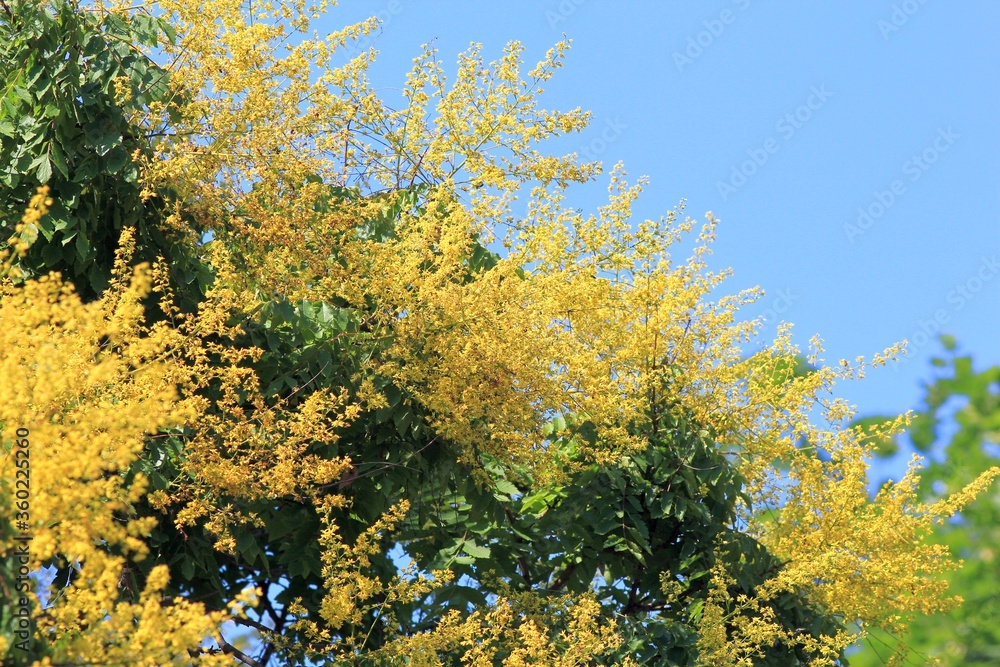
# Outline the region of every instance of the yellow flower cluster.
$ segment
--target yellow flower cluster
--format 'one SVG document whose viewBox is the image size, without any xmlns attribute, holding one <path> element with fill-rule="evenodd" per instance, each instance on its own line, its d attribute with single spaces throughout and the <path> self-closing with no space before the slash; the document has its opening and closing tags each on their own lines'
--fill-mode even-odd
<svg viewBox="0 0 1000 667">
<path fill-rule="evenodd" d="M 141 267 L 131 278 L 119 272 L 115 285 L 101 300 L 85 305 L 55 274 L 15 287 L 8 283 L 0 289 L 0 417 L 4 447 L 0 459 L 0 495 L 4 500 L 4 521 L 15 516 L 15 488 L 25 479 L 20 461 L 30 461 L 30 500 L 18 517 L 19 534 L 29 537 L 27 569 L 34 571 L 48 561 L 72 568 L 72 582 L 36 616 L 40 636 L 59 636 L 57 663 L 168 665 L 213 634 L 223 617 L 186 600 L 163 601 L 160 593 L 166 584 L 166 568 L 155 569 L 134 603 L 123 590 L 123 576 L 149 553 L 145 542 L 150 520 L 136 518 L 131 506 L 146 490 L 141 474 L 127 488 L 124 475 L 143 448 L 143 436 L 193 417 L 176 402 L 176 392 L 163 363 L 156 360 L 162 341 L 136 335 L 141 298 L 149 291 L 149 277 Z M 8 557 L 24 544 L 5 531 L 0 552 Z M 14 456 L 13 442 L 24 439 L 27 457 Z M 39 600 L 31 590 L 22 591 L 36 606 Z M 198 664 L 222 664 L 218 659 L 204 659 Z"/>
<path fill-rule="evenodd" d="M 401 639 L 382 650 L 379 657 L 388 665 L 416 665 L 420 667 L 441 667 L 449 663 L 447 655 L 460 655 L 461 664 L 473 667 L 547 665 L 558 667 L 581 667 L 586 665 L 601 664 L 622 643 L 614 624 L 600 620 L 600 604 L 591 596 L 561 596 L 554 599 L 543 599 L 530 594 L 502 595 L 485 609 L 478 610 L 463 618 L 458 612 L 449 612 L 434 630 Z M 619 665 L 629 667 L 636 663 L 626 657 Z"/>
<path fill-rule="evenodd" d="M 39 233 L 38 222 L 45 215 L 52 204 L 52 200 L 49 196 L 49 187 L 45 185 L 40 187 L 32 198 L 13 234 L 7 241 L 8 247 L 0 250 L 0 277 L 17 278 L 17 269 L 11 266 L 11 262 L 14 256 L 23 256 L 37 239 Z"/>
</svg>

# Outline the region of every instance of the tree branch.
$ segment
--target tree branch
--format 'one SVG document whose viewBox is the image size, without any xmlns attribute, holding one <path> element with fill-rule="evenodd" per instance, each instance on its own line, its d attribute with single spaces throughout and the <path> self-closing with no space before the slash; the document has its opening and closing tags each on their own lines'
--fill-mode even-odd
<svg viewBox="0 0 1000 667">
<path fill-rule="evenodd" d="M 231 655 L 250 667 L 264 667 L 261 663 L 248 656 L 241 651 L 230 644 L 220 635 L 219 640 L 220 645 L 224 654 Z"/>
<path fill-rule="evenodd" d="M 532 585 L 532 580 L 529 567 L 527 562 L 523 555 L 518 555 L 518 562 L 522 577 L 525 581 L 527 587 L 530 589 Z M 506 504 L 502 504 L 506 516 L 513 529 L 516 519 L 511 509 Z M 525 542 L 522 538 L 515 536 L 515 542 L 521 544 Z"/>
<path fill-rule="evenodd" d="M 552 592 L 557 592 L 563 589 L 579 564 L 575 562 L 569 565 L 552 585 L 549 589 Z"/>
</svg>

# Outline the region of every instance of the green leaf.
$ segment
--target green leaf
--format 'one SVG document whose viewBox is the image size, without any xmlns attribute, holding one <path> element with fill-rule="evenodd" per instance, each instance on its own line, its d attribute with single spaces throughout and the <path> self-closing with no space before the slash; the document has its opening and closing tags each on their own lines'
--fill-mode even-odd
<svg viewBox="0 0 1000 667">
<path fill-rule="evenodd" d="M 97 166 L 92 156 L 88 159 L 85 159 L 78 164 L 77 164 L 73 174 L 73 181 L 77 183 L 85 183 L 90 181 L 97 175 Z"/>
<path fill-rule="evenodd" d="M 408 430 L 413 422 L 413 418 L 412 413 L 408 410 L 405 409 L 401 410 L 397 410 L 393 413 L 392 418 L 395 426 L 400 437 L 406 437 Z"/>
<path fill-rule="evenodd" d="M 943 347 L 948 351 L 954 351 L 957 346 L 957 342 L 956 338 L 952 335 L 947 334 L 943 334 L 938 337 Z"/>
<path fill-rule="evenodd" d="M 33 98 L 29 91 L 25 88 L 21 86 L 15 85 L 12 90 L 13 96 L 29 105 L 33 103 Z"/>
<path fill-rule="evenodd" d="M 128 154 L 124 147 L 120 145 L 113 148 L 107 155 L 107 168 L 108 172 L 113 174 L 118 172 L 128 162 Z"/>
<path fill-rule="evenodd" d="M 41 252 L 41 259 L 45 266 L 49 267 L 54 266 L 63 260 L 63 254 L 60 245 L 49 243 L 43 246 Z"/>
<path fill-rule="evenodd" d="M 90 250 L 90 246 L 86 236 L 80 232 L 76 237 L 75 247 L 79 257 L 84 260 L 88 258 Z"/>
<path fill-rule="evenodd" d="M 489 547 L 479 546 L 472 541 L 468 541 L 464 543 L 462 548 L 463 552 L 476 559 L 483 559 L 490 558 L 491 554 L 491 551 Z"/>
<path fill-rule="evenodd" d="M 698 599 L 691 604 L 687 610 L 692 623 L 696 624 L 700 622 L 704 606 L 704 599 Z"/>
<path fill-rule="evenodd" d="M 41 155 L 42 159 L 39 164 L 36 171 L 36 177 L 41 184 L 46 184 L 52 176 L 52 165 L 47 155 Z"/>
<path fill-rule="evenodd" d="M 64 178 L 69 178 L 69 171 L 66 157 L 62 149 L 57 141 L 52 141 L 49 145 L 49 149 L 51 153 L 51 158 L 54 166 Z"/>
<path fill-rule="evenodd" d="M 164 19 L 158 19 L 160 30 L 164 33 L 169 43 L 173 44 L 176 39 L 176 31 L 170 22 Z"/>
<path fill-rule="evenodd" d="M 936 420 L 931 416 L 924 414 L 919 414 L 912 420 L 909 432 L 910 439 L 915 448 L 922 452 L 928 451 L 935 441 L 937 437 L 936 430 Z"/>
<path fill-rule="evenodd" d="M 505 479 L 500 479 L 495 482 L 495 487 L 498 492 L 509 497 L 520 493 L 519 489 L 511 482 Z"/>
<path fill-rule="evenodd" d="M 27 142 L 34 138 L 37 127 L 37 121 L 34 116 L 26 114 L 22 116 L 18 122 L 19 133 L 22 139 Z"/>
<path fill-rule="evenodd" d="M 105 15 L 105 20 L 104 22 L 110 33 L 122 37 L 128 37 L 129 35 L 128 29 L 122 18 L 115 14 L 110 12 Z"/>
<path fill-rule="evenodd" d="M 122 136 L 114 127 L 110 127 L 101 132 L 93 131 L 87 136 L 96 153 L 101 156 L 107 155 L 111 150 L 120 144 L 122 140 Z"/>
</svg>

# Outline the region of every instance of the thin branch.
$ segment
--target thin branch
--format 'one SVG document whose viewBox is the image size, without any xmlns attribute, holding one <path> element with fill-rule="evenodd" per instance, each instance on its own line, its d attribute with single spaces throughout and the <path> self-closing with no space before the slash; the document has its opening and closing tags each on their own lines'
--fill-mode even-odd
<svg viewBox="0 0 1000 667">
<path fill-rule="evenodd" d="M 269 633 L 274 630 L 258 622 L 246 617 L 233 617 L 232 620 L 236 623 L 249 626 L 263 632 Z"/>
<path fill-rule="evenodd" d="M 550 586 L 549 590 L 552 592 L 559 592 L 568 582 L 578 565 L 578 563 L 574 562 L 567 566 L 558 579 Z"/>
<path fill-rule="evenodd" d="M 264 667 L 261 663 L 248 656 L 225 640 L 220 633 L 219 642 L 223 653 L 226 654 L 231 655 L 250 667 Z"/>
<path fill-rule="evenodd" d="M 522 577 L 525 581 L 526 586 L 530 589 L 533 585 L 530 570 L 527 561 L 523 555 L 518 555 L 518 562 Z M 503 509 L 512 528 L 514 528 L 516 519 L 511 509 L 504 503 Z M 515 542 L 523 544 L 525 542 L 522 538 L 515 536 Z"/>
</svg>

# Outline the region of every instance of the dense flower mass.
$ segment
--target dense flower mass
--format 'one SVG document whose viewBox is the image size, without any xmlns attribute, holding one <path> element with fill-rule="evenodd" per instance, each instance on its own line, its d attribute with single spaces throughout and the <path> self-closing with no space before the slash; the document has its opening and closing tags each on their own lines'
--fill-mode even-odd
<svg viewBox="0 0 1000 667">
<path fill-rule="evenodd" d="M 570 44 L 561 41 L 527 72 L 517 42 L 490 63 L 476 44 L 460 56 L 453 81 L 430 46 L 413 61 L 398 109 L 381 100 L 365 75 L 375 51 L 344 57 L 345 48 L 378 28 L 372 19 L 319 39 L 309 26 L 328 3 L 165 0 L 155 3 L 24 0 L 0 16 L 9 54 L 31 53 L 28 70 L 5 56 L 0 220 L 7 243 L 0 307 L 0 422 L 5 450 L 0 459 L 0 551 L 7 557 L 30 535 L 29 571 L 51 573 L 18 588 L 18 566 L 0 565 L 0 587 L 20 593 L 33 618 L 29 639 L 0 629 L 0 654 L 28 664 L 220 664 L 599 665 L 833 665 L 867 628 L 901 629 L 908 618 L 953 605 L 936 574 L 954 567 L 946 550 L 924 541 L 931 527 L 956 513 L 992 480 L 990 472 L 934 505 L 918 502 L 916 468 L 870 500 L 866 492 L 871 443 L 905 428 L 906 416 L 877 427 L 850 427 L 853 408 L 831 397 L 834 383 L 890 362 L 902 349 L 827 366 L 815 338 L 806 363 L 787 328 L 753 355 L 744 352 L 761 323 L 740 320 L 739 309 L 761 294 L 757 288 L 718 298 L 728 273 L 707 268 L 718 221 L 696 223 L 676 208 L 657 220 L 635 221 L 631 207 L 643 188 L 618 165 L 610 171 L 607 204 L 587 215 L 566 203 L 573 185 L 600 176 L 601 165 L 544 153 L 543 140 L 585 128 L 588 113 L 541 109 L 542 87 L 558 70 Z M 18 441 L 30 432 L 30 510 L 18 508 Z M 120 187 L 135 197 L 93 196 L 101 188 Z M 690 258 L 672 256 L 693 235 Z"/>
</svg>

